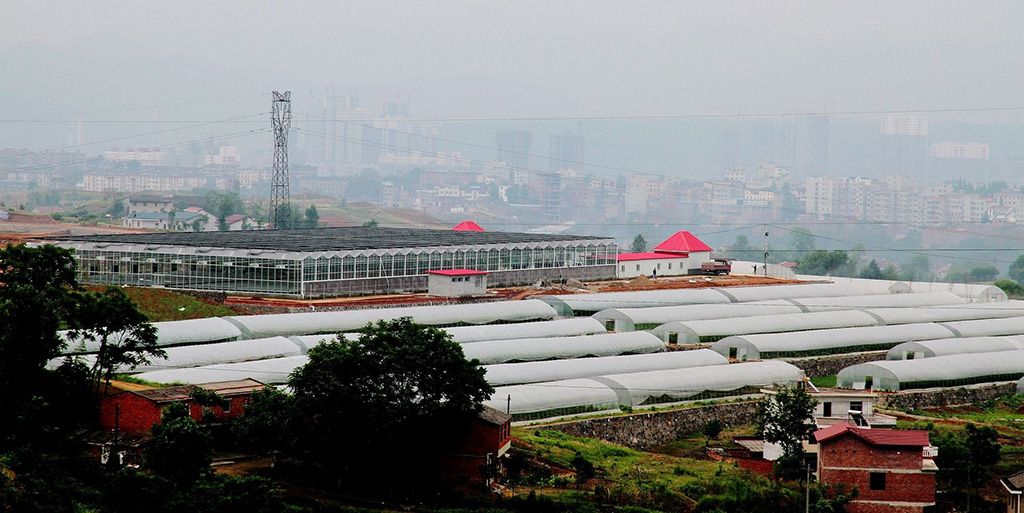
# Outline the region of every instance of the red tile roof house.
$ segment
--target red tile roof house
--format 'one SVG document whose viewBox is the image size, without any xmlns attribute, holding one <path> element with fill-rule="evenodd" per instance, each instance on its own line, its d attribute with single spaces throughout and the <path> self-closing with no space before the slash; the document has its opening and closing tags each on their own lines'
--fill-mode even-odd
<svg viewBox="0 0 1024 513">
<path fill-rule="evenodd" d="M 860 428 L 844 422 L 814 432 L 814 436 L 819 445 L 818 456 L 818 475 L 821 482 L 828 485 L 844 484 L 848 490 L 856 486 L 860 494 L 847 506 L 847 513 L 922 513 L 925 507 L 935 505 L 936 467 L 933 459 L 937 456 L 937 449 L 929 444 L 928 431 Z"/>
<path fill-rule="evenodd" d="M 674 276 L 687 275 L 690 269 L 699 269 L 703 263 L 711 259 L 712 248 L 687 231 L 679 231 L 655 247 L 652 252 L 638 253 L 622 253 L 618 255 L 618 268 L 617 277 L 622 278 L 633 278 L 642 274 L 648 276 Z"/>
<path fill-rule="evenodd" d="M 441 468 L 447 482 L 451 484 L 488 485 L 492 484 L 485 480 L 481 468 L 484 464 L 500 463 L 499 459 L 507 453 L 511 446 L 511 416 L 499 410 L 485 406 L 483 410 L 471 421 L 465 435 L 445 450 L 441 458 Z"/>
<path fill-rule="evenodd" d="M 100 404 L 100 425 L 104 430 L 112 431 L 116 428 L 121 433 L 131 435 L 143 435 L 149 433 L 154 423 L 160 422 L 162 411 L 165 406 L 175 402 L 184 402 L 189 405 L 191 416 L 197 420 L 201 420 L 204 414 L 203 407 L 195 403 L 191 396 L 192 390 L 197 387 L 216 393 L 227 401 L 224 406 L 214 406 L 209 408 L 218 420 L 226 420 L 240 416 L 253 393 L 262 389 L 267 385 L 251 379 L 221 382 L 190 386 L 186 385 L 136 390 L 125 390 L 102 398 Z"/>
</svg>

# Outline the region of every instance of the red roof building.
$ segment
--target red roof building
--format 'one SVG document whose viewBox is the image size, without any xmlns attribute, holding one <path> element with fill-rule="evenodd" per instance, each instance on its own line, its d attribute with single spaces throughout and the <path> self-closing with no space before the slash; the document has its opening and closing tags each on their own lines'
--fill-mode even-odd
<svg viewBox="0 0 1024 513">
<path fill-rule="evenodd" d="M 849 490 L 856 486 L 860 493 L 847 507 L 848 513 L 922 513 L 925 507 L 935 505 L 935 478 L 937 449 L 930 445 L 927 431 L 862 428 L 843 422 L 815 432 L 814 437 L 818 444 L 818 478 L 825 485 L 843 484 Z"/>
<path fill-rule="evenodd" d="M 183 402 L 190 406 L 190 415 L 197 420 L 202 420 L 205 408 L 195 403 L 191 396 L 192 390 L 198 387 L 217 394 L 225 400 L 224 405 L 208 407 L 218 420 L 227 420 L 242 415 L 245 406 L 256 391 L 263 389 L 266 385 L 254 380 L 246 379 L 242 380 L 211 383 L 195 386 L 184 385 L 159 388 L 135 389 L 125 390 L 102 398 L 100 405 L 100 425 L 104 430 L 112 431 L 116 428 L 121 433 L 136 435 L 148 434 L 154 424 L 160 422 L 163 408 L 171 403 Z"/>
<path fill-rule="evenodd" d="M 467 231 L 484 232 L 485 230 L 473 221 L 464 221 L 453 228 L 454 231 Z"/>
<path fill-rule="evenodd" d="M 465 436 L 459 437 L 451 446 L 443 448 L 442 463 L 442 475 L 451 484 L 464 483 L 471 486 L 492 484 L 484 477 L 481 467 L 488 464 L 499 464 L 498 475 L 502 475 L 501 459 L 511 448 L 511 416 L 494 408 L 484 406 L 480 413 L 469 420 Z"/>
<path fill-rule="evenodd" d="M 687 253 L 693 252 L 710 252 L 714 250 L 688 231 L 679 231 L 654 248 L 655 252 Z"/>
</svg>

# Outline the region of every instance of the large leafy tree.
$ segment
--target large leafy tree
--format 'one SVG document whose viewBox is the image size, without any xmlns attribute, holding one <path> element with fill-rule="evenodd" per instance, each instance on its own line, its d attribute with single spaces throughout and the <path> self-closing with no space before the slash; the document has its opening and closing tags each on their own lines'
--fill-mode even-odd
<svg viewBox="0 0 1024 513">
<path fill-rule="evenodd" d="M 647 252 L 648 248 L 648 244 L 646 240 L 642 234 L 637 234 L 634 238 L 630 246 L 630 251 L 633 253 L 642 253 Z"/>
<path fill-rule="evenodd" d="M 1024 255 L 1019 255 L 1009 267 L 1007 275 L 1011 279 L 1019 283 L 1024 283 Z"/>
<path fill-rule="evenodd" d="M 458 435 L 456 428 L 464 423 L 458 419 L 478 413 L 481 404 L 493 391 L 484 378 L 484 371 L 477 360 L 466 360 L 459 344 L 441 330 L 413 323 L 408 317 L 390 321 L 383 321 L 363 327 L 357 340 L 350 340 L 343 337 L 319 345 L 310 350 L 308 363 L 294 372 L 288 382 L 294 392 L 297 412 L 303 420 L 299 438 L 300 458 L 341 475 L 358 476 L 352 471 L 358 465 L 361 470 L 373 465 L 393 467 L 392 463 L 407 453 L 409 439 L 430 440 L 432 448 L 442 445 L 445 438 Z"/>
<path fill-rule="evenodd" d="M 801 273 L 820 276 L 831 275 L 839 276 L 848 274 L 852 271 L 850 259 L 845 251 L 839 250 L 832 251 L 820 250 L 815 250 L 807 254 L 799 263 L 798 269 Z"/>
<path fill-rule="evenodd" d="M 189 415 L 189 405 L 180 403 L 173 403 L 164 409 L 160 423 L 153 426 L 153 437 L 150 441 L 144 454 L 145 464 L 155 475 L 165 478 L 181 486 L 189 487 L 202 475 L 209 471 L 213 455 L 212 436 Z"/>
<path fill-rule="evenodd" d="M 816 427 L 813 421 L 813 414 L 817 401 L 805 389 L 798 387 L 781 389 L 775 394 L 767 398 L 759 405 L 758 424 L 766 442 L 778 443 L 786 456 L 802 456 L 804 452 L 802 443 L 807 440 Z"/>
<path fill-rule="evenodd" d="M 101 382 L 108 383 L 117 370 L 130 370 L 140 365 L 149 363 L 151 357 L 163 358 L 167 355 L 157 344 L 157 330 L 137 308 L 134 302 L 117 287 L 109 287 L 101 292 L 85 292 L 77 295 L 77 300 L 74 329 L 68 333 L 73 344 L 79 341 L 98 343 L 95 360 L 90 370 L 98 392 Z"/>
</svg>

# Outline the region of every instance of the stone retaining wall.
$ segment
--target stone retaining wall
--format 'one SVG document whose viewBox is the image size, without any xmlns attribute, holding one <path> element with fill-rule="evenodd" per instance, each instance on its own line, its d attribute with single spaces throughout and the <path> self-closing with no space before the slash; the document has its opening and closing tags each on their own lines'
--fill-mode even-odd
<svg viewBox="0 0 1024 513">
<path fill-rule="evenodd" d="M 755 423 L 758 400 L 741 402 L 719 404 L 674 410 L 643 413 L 582 420 L 546 425 L 544 429 L 554 429 L 573 436 L 599 439 L 637 449 L 646 449 L 671 442 L 685 436 L 700 432 L 709 420 L 718 419 L 725 428 Z"/>
<path fill-rule="evenodd" d="M 227 297 L 227 293 L 220 291 L 203 291 L 179 289 L 171 289 L 173 292 L 198 298 L 204 300 L 219 304 L 223 304 Z"/>
<path fill-rule="evenodd" d="M 880 407 L 892 409 L 913 410 L 932 407 L 937 407 L 970 404 L 1016 393 L 1016 383 L 1001 384 L 979 387 L 916 391 L 906 391 L 898 393 L 884 394 L 880 397 L 878 403 Z"/>
<path fill-rule="evenodd" d="M 864 353 L 827 356 L 811 358 L 783 359 L 785 361 L 799 368 L 804 371 L 807 377 L 814 377 L 835 375 L 844 368 L 854 365 L 868 362 L 884 360 L 888 351 L 865 352 Z"/>
</svg>

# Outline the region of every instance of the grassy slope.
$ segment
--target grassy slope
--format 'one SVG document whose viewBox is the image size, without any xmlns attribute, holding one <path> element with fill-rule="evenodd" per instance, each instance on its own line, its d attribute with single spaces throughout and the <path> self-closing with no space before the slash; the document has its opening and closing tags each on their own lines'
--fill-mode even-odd
<svg viewBox="0 0 1024 513">
<path fill-rule="evenodd" d="M 192 319 L 223 316 L 244 315 L 244 313 L 225 306 L 206 302 L 194 297 L 173 292 L 165 289 L 127 287 L 122 289 L 138 306 L 151 322 L 168 321 Z"/>
</svg>

